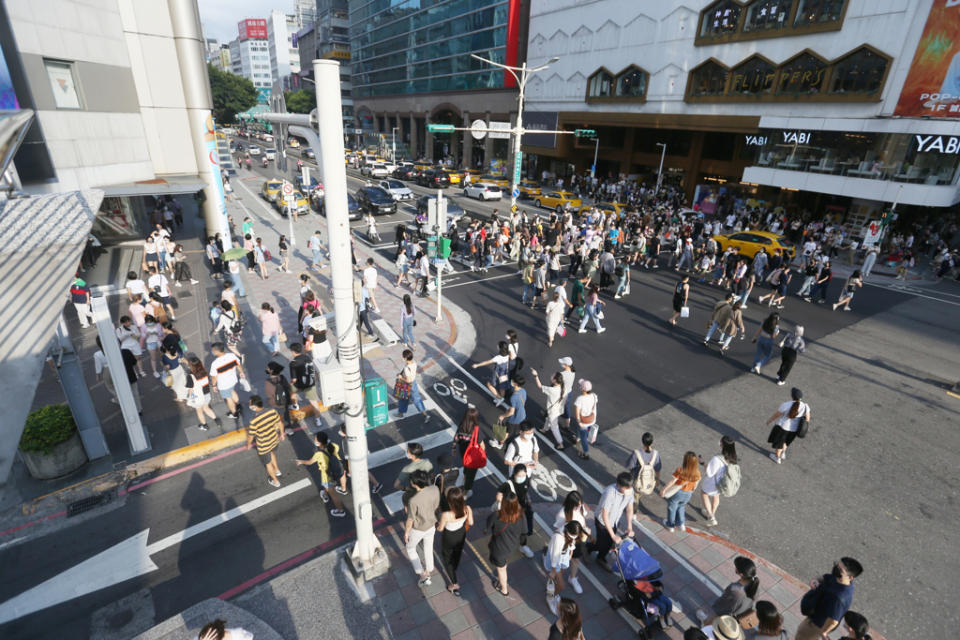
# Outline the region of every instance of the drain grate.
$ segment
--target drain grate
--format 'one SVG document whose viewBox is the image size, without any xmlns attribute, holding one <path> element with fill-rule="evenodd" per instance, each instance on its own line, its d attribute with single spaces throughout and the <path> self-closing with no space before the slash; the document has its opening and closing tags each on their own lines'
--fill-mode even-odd
<svg viewBox="0 0 960 640">
<path fill-rule="evenodd" d="M 79 500 L 72 503 L 67 507 L 67 517 L 72 517 L 83 513 L 103 504 L 108 500 L 107 496 L 101 494 Z"/>
</svg>

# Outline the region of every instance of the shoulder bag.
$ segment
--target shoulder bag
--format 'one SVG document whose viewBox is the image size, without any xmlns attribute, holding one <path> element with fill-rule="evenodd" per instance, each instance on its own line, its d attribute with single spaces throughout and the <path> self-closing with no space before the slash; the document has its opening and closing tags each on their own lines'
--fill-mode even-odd
<svg viewBox="0 0 960 640">
<path fill-rule="evenodd" d="M 399 400 L 409 400 L 412 392 L 412 384 L 405 379 L 402 368 L 397 374 L 394 387 L 394 396 Z"/>
<path fill-rule="evenodd" d="M 480 469 L 485 467 L 487 463 L 487 456 L 485 451 L 479 444 L 479 426 L 475 426 L 467 447 L 464 453 L 463 460 L 463 467 L 469 469 Z"/>
</svg>

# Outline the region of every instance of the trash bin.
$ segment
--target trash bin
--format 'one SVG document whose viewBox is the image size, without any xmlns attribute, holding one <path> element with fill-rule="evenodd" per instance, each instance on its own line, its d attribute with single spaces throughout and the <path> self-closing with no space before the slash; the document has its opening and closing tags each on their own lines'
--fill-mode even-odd
<svg viewBox="0 0 960 640">
<path fill-rule="evenodd" d="M 364 398 L 367 421 L 366 429 L 371 429 L 387 423 L 388 419 L 389 401 L 387 384 L 383 378 L 377 377 L 365 380 L 363 385 L 364 391 Z"/>
</svg>

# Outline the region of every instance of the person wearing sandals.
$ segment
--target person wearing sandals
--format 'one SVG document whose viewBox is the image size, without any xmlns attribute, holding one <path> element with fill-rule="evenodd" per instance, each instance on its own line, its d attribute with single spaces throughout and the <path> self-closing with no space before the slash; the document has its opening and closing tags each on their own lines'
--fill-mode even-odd
<svg viewBox="0 0 960 640">
<path fill-rule="evenodd" d="M 470 506 L 466 505 L 464 491 L 459 487 L 452 487 L 446 490 L 446 498 L 447 510 L 441 512 L 437 525 L 437 531 L 441 532 L 441 561 L 450 581 L 447 589 L 457 597 L 461 596 L 457 573 L 465 542 L 467 530 L 474 524 L 473 512 Z"/>
<path fill-rule="evenodd" d="M 496 574 L 493 584 L 494 588 L 501 594 L 505 596 L 509 596 L 507 565 L 510 558 L 520 547 L 525 538 L 526 527 L 522 517 L 523 511 L 514 493 L 506 493 L 500 502 L 499 510 L 491 512 L 486 525 L 484 533 L 493 532 L 489 544 L 489 562 L 495 568 Z"/>
<path fill-rule="evenodd" d="M 564 500 L 563 505 L 556 515 L 553 525 L 554 532 L 562 532 L 567 524 L 574 521 L 579 523 L 584 534 L 577 543 L 572 555 L 569 566 L 569 577 L 568 581 L 575 592 L 579 595 L 584 591 L 577 577 L 579 566 L 579 560 L 587 554 L 587 542 L 592 539 L 592 532 L 586 525 L 589 515 L 589 510 L 583 502 L 582 495 L 577 491 L 570 491 Z"/>
<path fill-rule="evenodd" d="M 772 416 L 767 420 L 766 424 L 775 423 L 768 437 L 768 441 L 771 445 L 774 451 L 769 454 L 770 458 L 778 464 L 782 464 L 787 447 L 793 442 L 797 435 L 801 420 L 810 420 L 810 407 L 802 401 L 803 394 L 799 389 L 794 387 L 791 391 L 791 401 L 784 402 Z"/>
</svg>

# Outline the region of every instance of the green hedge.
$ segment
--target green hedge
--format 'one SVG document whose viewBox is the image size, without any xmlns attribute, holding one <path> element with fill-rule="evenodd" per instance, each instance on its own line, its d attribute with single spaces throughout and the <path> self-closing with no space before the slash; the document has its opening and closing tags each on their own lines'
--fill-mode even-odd
<svg viewBox="0 0 960 640">
<path fill-rule="evenodd" d="M 69 439 L 77 430 L 73 417 L 67 405 L 61 404 L 47 406 L 32 412 L 28 415 L 19 446 L 20 450 L 27 452 L 51 453 L 55 446 Z"/>
</svg>

